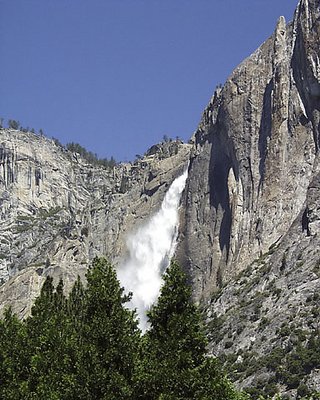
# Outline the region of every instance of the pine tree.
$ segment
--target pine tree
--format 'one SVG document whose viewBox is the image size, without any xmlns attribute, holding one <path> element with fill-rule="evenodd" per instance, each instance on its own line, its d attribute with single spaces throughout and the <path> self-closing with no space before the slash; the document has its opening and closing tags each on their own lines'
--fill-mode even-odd
<svg viewBox="0 0 320 400">
<path fill-rule="evenodd" d="M 17 130 L 18 130 L 20 126 L 20 122 L 15 120 L 9 119 L 8 121 L 8 125 L 10 129 Z"/>
<path fill-rule="evenodd" d="M 143 348 L 141 348 L 142 357 L 136 368 L 136 381 L 135 394 L 137 399 L 152 400 L 182 400 L 192 399 L 197 400 L 222 399 L 236 400 L 238 395 L 219 368 L 215 359 L 206 357 L 206 349 L 207 341 L 200 313 L 192 301 L 191 294 L 191 289 L 187 282 L 185 275 L 177 264 L 173 262 L 164 275 L 164 283 L 157 303 L 148 314 L 150 329 L 145 335 Z"/>
<path fill-rule="evenodd" d="M 28 345 L 32 352 L 30 363 L 30 372 L 28 380 L 29 391 L 32 398 L 65 400 L 75 398 L 75 393 L 77 386 L 77 372 L 76 368 L 77 356 L 78 337 L 75 328 L 67 311 L 67 301 L 63 292 L 63 283 L 61 279 L 55 290 L 53 285 L 52 278 L 48 277 L 43 286 L 40 295 L 36 300 L 31 312 L 31 316 L 27 319 L 26 323 L 28 335 Z"/>
<path fill-rule="evenodd" d="M 3 319 L 0 322 L 0 399 L 7 400 L 17 400 L 27 398 L 28 388 L 27 382 L 29 374 L 29 364 L 30 354 L 28 346 L 26 346 L 26 342 L 27 336 L 24 324 L 18 320 L 16 316 L 9 309 L 5 311 Z"/>
<path fill-rule="evenodd" d="M 115 271 L 109 262 L 104 259 L 95 259 L 87 274 L 87 284 L 83 315 L 83 321 L 81 351 L 79 378 L 83 384 L 88 399 L 130 399 L 132 388 L 132 373 L 140 337 L 140 333 L 133 313 L 123 306 L 130 298 L 124 294 L 117 279 Z"/>
<path fill-rule="evenodd" d="M 131 297 L 124 294 L 112 266 L 104 259 L 95 259 L 86 276 L 88 282 L 84 287 L 80 279 L 76 281 L 68 297 L 64 296 L 63 281 L 54 287 L 52 278 L 48 277 L 32 309 L 31 316 L 22 322 L 8 310 L 0 324 L 0 400 L 74 400 L 139 400 L 237 400 L 242 399 L 224 375 L 215 359 L 206 357 L 206 339 L 200 313 L 191 300 L 191 290 L 186 281 L 186 277 L 174 262 L 164 277 L 164 283 L 158 303 L 152 308 L 148 315 L 151 327 L 141 340 L 134 313 L 123 306 Z"/>
<path fill-rule="evenodd" d="M 113 268 L 105 259 L 96 259 L 87 274 L 87 284 L 84 288 L 79 278 L 75 283 L 68 298 L 64 295 L 62 280 L 55 289 L 51 276 L 47 278 L 28 318 L 22 323 L 9 312 L 4 321 L 0 321 L 0 370 L 1 376 L 0 399 L 65 400 L 86 400 L 131 399 L 133 369 L 140 338 L 140 333 L 133 312 L 125 308 L 124 304 L 130 297 L 123 294 Z"/>
</svg>

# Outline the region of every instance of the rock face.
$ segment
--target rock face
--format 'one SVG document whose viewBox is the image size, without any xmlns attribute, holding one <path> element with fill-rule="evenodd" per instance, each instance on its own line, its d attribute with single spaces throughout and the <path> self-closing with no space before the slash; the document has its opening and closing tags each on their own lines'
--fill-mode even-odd
<svg viewBox="0 0 320 400">
<path fill-rule="evenodd" d="M 3 284 L 0 288 L 0 308 L 11 304 L 21 317 L 29 312 L 33 297 L 37 296 L 45 277 L 49 274 L 57 279 L 62 277 L 67 290 L 79 274 L 83 277 L 89 263 L 97 255 L 106 255 L 116 263 L 124 254 L 126 235 L 138 224 L 156 211 L 161 203 L 167 188 L 183 169 L 189 157 L 190 145 L 176 142 L 164 143 L 156 148 L 153 153 L 133 164 L 122 164 L 110 170 L 92 166 L 76 154 L 72 154 L 50 140 L 33 134 L 10 130 L 1 130 L 0 135 L 0 216 L 1 220 L 0 233 L 0 279 Z"/>
<path fill-rule="evenodd" d="M 78 274 L 83 275 L 90 260 L 96 255 L 107 255 L 116 262 L 125 255 L 125 235 L 159 207 L 167 187 L 190 160 L 188 181 L 183 198 L 178 246 L 176 256 L 189 275 L 194 291 L 194 296 L 204 309 L 211 339 L 209 348 L 211 353 L 223 359 L 239 386 L 250 386 L 269 394 L 279 391 L 294 396 L 320 389 L 320 365 L 313 353 L 318 354 L 320 344 L 319 325 L 320 258 L 318 252 L 320 237 L 320 170 L 319 157 L 320 135 L 320 12 L 318 0 L 300 0 L 293 21 L 287 25 L 283 17 L 279 19 L 273 35 L 232 73 L 223 88 L 217 89 L 204 112 L 191 144 L 186 145 L 174 142 L 153 146 L 142 160 L 107 170 L 90 165 L 75 154 L 71 154 L 47 139 L 15 131 L 2 130 L 0 134 L 0 263 L 0 274 L 3 284 L 0 290 L 0 307 L 10 304 L 22 316 L 29 312 L 31 301 L 37 294 L 45 275 L 63 276 L 68 288 Z"/>
<path fill-rule="evenodd" d="M 205 111 L 195 136 L 196 144 L 190 168 L 188 190 L 186 196 L 186 214 L 185 239 L 181 245 L 185 259 L 184 263 L 189 263 L 197 298 L 209 295 L 213 286 L 218 286 L 260 255 L 266 252 L 270 246 L 286 233 L 305 203 L 307 189 L 317 169 L 318 162 L 320 86 L 319 42 L 320 38 L 319 9 L 316 1 L 303 1 L 299 4 L 293 23 L 286 26 L 283 16 L 279 19 L 275 32 L 260 48 L 240 65 L 229 78 L 222 90 L 216 91 Z"/>
<path fill-rule="evenodd" d="M 319 296 L 320 283 L 318 246 L 319 224 L 319 176 L 320 46 L 320 6 L 318 0 L 300 0 L 293 21 L 287 25 L 281 16 L 273 35 L 234 71 L 222 89 L 217 89 L 204 113 L 198 129 L 194 134 L 195 145 L 191 157 L 189 176 L 184 200 L 185 210 L 180 244 L 177 253 L 180 261 L 188 271 L 193 285 L 195 298 L 203 304 L 207 312 L 207 322 L 211 330 L 212 343 L 210 347 L 213 354 L 239 358 L 237 366 L 229 362 L 235 378 L 242 385 L 253 385 L 261 389 L 275 390 L 276 383 L 285 392 L 295 395 L 299 385 L 307 385 L 298 390 L 319 390 L 319 371 L 309 375 L 310 369 L 295 375 L 296 382 L 291 382 L 279 372 L 275 377 L 270 371 L 270 364 L 264 357 L 267 352 L 287 349 L 277 365 L 286 368 L 285 362 L 294 355 L 297 332 L 304 331 L 305 337 L 302 345 L 305 349 L 319 333 Z"/>
</svg>

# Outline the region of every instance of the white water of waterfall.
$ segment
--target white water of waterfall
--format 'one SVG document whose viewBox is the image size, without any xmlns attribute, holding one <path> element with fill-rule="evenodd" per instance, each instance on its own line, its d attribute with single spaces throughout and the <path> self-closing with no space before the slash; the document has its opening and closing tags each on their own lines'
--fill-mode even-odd
<svg viewBox="0 0 320 400">
<path fill-rule="evenodd" d="M 187 168 L 183 174 L 174 180 L 167 192 L 161 205 L 160 210 L 143 225 L 128 237 L 127 244 L 129 256 L 120 267 L 118 271 L 118 277 L 125 290 L 133 293 L 130 308 L 136 308 L 140 322 L 140 327 L 144 332 L 147 328 L 147 321 L 146 312 L 157 299 L 162 283 L 162 275 L 169 263 L 175 251 L 178 229 L 178 212 L 181 195 L 184 189 L 188 173 Z"/>
</svg>

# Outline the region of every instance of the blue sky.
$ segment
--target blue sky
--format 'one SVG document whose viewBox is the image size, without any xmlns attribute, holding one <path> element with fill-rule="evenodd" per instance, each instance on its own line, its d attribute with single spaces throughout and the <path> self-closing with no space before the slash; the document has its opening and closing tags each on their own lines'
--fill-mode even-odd
<svg viewBox="0 0 320 400">
<path fill-rule="evenodd" d="M 41 0 L 0 0 L 0 95 L 0 117 L 19 120 L 24 127 L 42 128 L 46 135 L 56 137 L 63 143 L 75 141 L 102 157 L 114 156 L 119 161 L 131 160 L 138 154 L 142 154 L 153 144 L 161 141 L 164 135 L 188 140 L 197 126 L 203 110 L 217 85 L 224 82 L 233 69 L 246 57 L 252 53 L 273 31 L 278 17 L 283 14 L 289 22 L 292 18 L 298 0 Z"/>
</svg>

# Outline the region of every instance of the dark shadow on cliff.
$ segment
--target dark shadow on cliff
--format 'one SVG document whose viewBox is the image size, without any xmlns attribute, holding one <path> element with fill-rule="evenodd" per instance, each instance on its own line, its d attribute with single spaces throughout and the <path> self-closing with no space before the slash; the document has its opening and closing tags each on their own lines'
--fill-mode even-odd
<svg viewBox="0 0 320 400">
<path fill-rule="evenodd" d="M 297 28 L 297 38 L 295 42 L 291 63 L 291 67 L 293 72 L 293 77 L 309 121 L 311 121 L 313 129 L 313 135 L 316 151 L 318 152 L 320 145 L 320 124 L 319 120 L 320 108 L 320 85 L 317 79 L 314 75 L 311 64 L 308 57 L 308 52 L 307 50 L 303 32 L 300 23 Z"/>
<path fill-rule="evenodd" d="M 272 123 L 272 99 L 273 83 L 272 79 L 268 84 L 265 89 L 263 100 L 263 111 L 261 117 L 259 135 L 259 139 L 258 146 L 260 158 L 259 167 L 260 180 L 259 183 L 259 191 L 264 180 L 265 170 L 265 163 L 267 155 L 267 140 L 271 137 Z"/>
<path fill-rule="evenodd" d="M 210 140 L 212 145 L 211 149 L 209 173 L 210 203 L 211 208 L 215 208 L 215 226 L 219 226 L 220 222 L 219 237 L 219 243 L 221 251 L 225 250 L 226 260 L 227 261 L 229 253 L 232 219 L 232 211 L 230 205 L 230 198 L 228 184 L 228 178 L 230 169 L 233 167 L 234 149 L 232 143 L 228 139 L 223 128 L 219 129 L 219 124 L 216 124 Z M 237 170 L 235 173 L 236 177 L 239 176 Z M 232 159 L 229 154 L 233 155 Z"/>
</svg>

